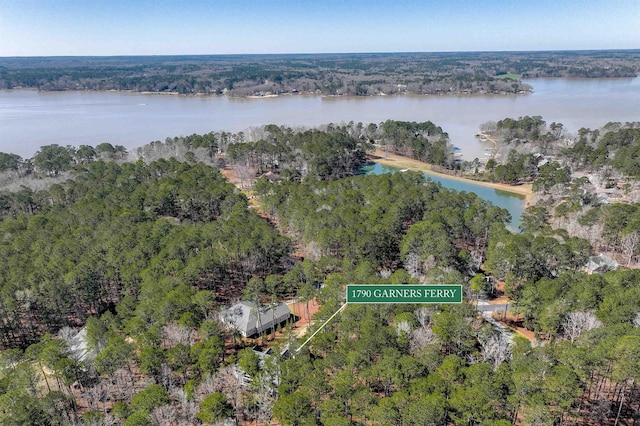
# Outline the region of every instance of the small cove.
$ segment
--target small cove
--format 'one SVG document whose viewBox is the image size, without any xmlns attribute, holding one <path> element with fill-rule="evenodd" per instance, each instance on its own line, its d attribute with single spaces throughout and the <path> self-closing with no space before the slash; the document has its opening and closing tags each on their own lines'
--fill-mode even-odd
<svg viewBox="0 0 640 426">
<path fill-rule="evenodd" d="M 424 176 L 435 182 L 439 183 L 445 188 L 460 191 L 471 192 L 499 207 L 508 210 L 512 218 L 509 227 L 513 232 L 519 232 L 520 221 L 520 217 L 525 210 L 525 197 L 471 183 L 442 177 L 424 173 Z M 385 173 L 395 173 L 400 171 L 400 169 L 381 165 L 377 163 L 368 163 L 362 168 L 365 175 L 377 175 Z"/>
</svg>

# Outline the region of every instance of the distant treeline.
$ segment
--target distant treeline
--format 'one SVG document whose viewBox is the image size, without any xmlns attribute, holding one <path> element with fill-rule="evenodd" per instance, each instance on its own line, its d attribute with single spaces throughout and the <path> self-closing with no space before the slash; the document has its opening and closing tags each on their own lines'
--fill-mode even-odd
<svg viewBox="0 0 640 426">
<path fill-rule="evenodd" d="M 29 88 L 53 91 L 76 90 L 120 90 L 144 92 L 192 94 L 224 94 L 240 96 L 293 93 L 320 93 L 326 95 L 355 95 L 360 96 L 403 93 L 434 94 L 459 93 L 517 93 L 530 91 L 530 87 L 521 82 L 519 78 L 554 77 L 634 77 L 638 74 L 640 51 L 636 50 L 616 51 L 516 52 L 341 54 L 169 56 L 0 58 L 0 89 Z"/>
</svg>

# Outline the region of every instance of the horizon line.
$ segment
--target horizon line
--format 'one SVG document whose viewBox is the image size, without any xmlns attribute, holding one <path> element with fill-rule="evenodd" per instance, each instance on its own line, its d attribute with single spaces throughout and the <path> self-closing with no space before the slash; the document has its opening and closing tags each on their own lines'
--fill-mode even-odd
<svg viewBox="0 0 640 426">
<path fill-rule="evenodd" d="M 203 57 L 210 56 L 293 56 L 334 55 L 360 55 L 377 54 L 381 55 L 404 54 L 451 54 L 456 53 L 460 54 L 473 53 L 541 53 L 564 52 L 631 52 L 640 51 L 640 47 L 636 48 L 615 48 L 593 49 L 553 49 L 531 50 L 468 50 L 436 51 L 383 51 L 349 52 L 291 52 L 287 53 L 283 52 L 261 53 L 187 53 L 165 54 L 126 54 L 84 55 L 12 55 L 10 56 L 0 55 L 0 59 L 50 58 L 111 58 L 134 57 L 163 57 L 198 56 Z"/>
</svg>

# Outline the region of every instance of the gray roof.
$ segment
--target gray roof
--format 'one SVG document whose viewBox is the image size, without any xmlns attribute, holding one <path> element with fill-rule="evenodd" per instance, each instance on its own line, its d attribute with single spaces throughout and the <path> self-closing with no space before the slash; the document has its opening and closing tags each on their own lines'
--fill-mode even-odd
<svg viewBox="0 0 640 426">
<path fill-rule="evenodd" d="M 253 302 L 249 301 L 242 301 L 221 312 L 220 317 L 222 322 L 233 328 L 238 330 L 245 338 L 260 333 L 277 325 L 287 320 L 290 316 L 290 312 L 288 306 L 282 302 L 273 308 L 269 307 L 259 307 L 259 318 Z"/>
<path fill-rule="evenodd" d="M 619 265 L 615 260 L 601 254 L 598 256 L 591 256 L 585 266 L 588 272 L 605 272 L 617 269 Z"/>
<path fill-rule="evenodd" d="M 70 339 L 68 344 L 72 357 L 77 361 L 86 361 L 91 360 L 96 357 L 96 352 L 93 350 L 88 348 L 88 344 L 87 333 L 86 327 L 83 327 L 74 337 Z"/>
</svg>

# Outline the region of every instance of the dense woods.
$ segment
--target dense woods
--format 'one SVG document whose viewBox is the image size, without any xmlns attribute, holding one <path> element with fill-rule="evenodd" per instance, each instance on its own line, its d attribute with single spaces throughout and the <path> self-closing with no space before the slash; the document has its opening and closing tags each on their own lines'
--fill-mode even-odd
<svg viewBox="0 0 640 426">
<path fill-rule="evenodd" d="M 89 315 L 112 309 L 125 297 L 141 298 L 138 313 L 143 322 L 176 321 L 184 314 L 193 311 L 193 304 L 187 300 L 185 305 L 174 306 L 174 301 L 164 298 L 172 292 L 194 292 L 205 289 L 224 299 L 239 296 L 239 288 L 252 274 L 277 272 L 291 245 L 263 220 L 246 209 L 247 202 L 216 170 L 200 165 L 191 166 L 173 161 L 117 165 L 100 161 L 92 163 L 74 181 L 58 185 L 27 200 L 29 211 L 4 216 L 0 226 L 2 236 L 0 288 L 2 292 L 1 327 L 2 347 L 27 346 L 45 332 L 55 332 L 63 326 L 83 325 Z M 8 204 L 13 205 L 22 194 L 10 194 Z"/>
<path fill-rule="evenodd" d="M 598 129 L 579 129 L 575 135 L 567 134 L 561 122 L 548 124 L 540 117 L 525 116 L 517 119 L 507 118 L 494 123 L 484 123 L 484 131 L 493 136 L 497 142 L 494 157 L 487 162 L 484 172 L 476 176 L 489 180 L 515 183 L 522 182 L 532 182 L 535 193 L 536 207 L 529 209 L 522 222 L 532 230 L 544 233 L 551 228 L 567 231 L 569 235 L 588 239 L 597 252 L 612 253 L 622 265 L 635 265 L 638 259 L 640 235 L 637 208 L 640 197 L 640 187 L 638 171 L 640 142 L 639 123 L 609 123 Z"/>
<path fill-rule="evenodd" d="M 637 50 L 620 51 L 510 52 L 405 53 L 345 54 L 176 56 L 16 58 L 0 58 L 0 88 L 35 88 L 41 90 L 126 90 L 142 92 L 193 94 L 224 94 L 240 96 L 294 93 L 320 93 L 326 95 L 353 95 L 360 96 L 403 93 L 432 94 L 461 93 L 526 93 L 532 89 L 519 78 L 554 77 L 635 77 L 638 73 L 638 58 L 640 54 Z"/>
<path fill-rule="evenodd" d="M 618 123 L 610 123 L 601 130 L 580 129 L 578 133 L 578 140 L 573 145 L 562 152 L 562 156 L 574 167 L 591 171 L 610 167 L 625 176 L 640 180 L 640 123 L 633 123 L 625 125 Z"/>
<path fill-rule="evenodd" d="M 561 124 L 546 125 L 540 116 L 501 120 L 495 127 L 512 153 L 494 163 L 493 176 L 505 165 L 505 181 L 535 180 L 535 190 L 545 197 L 523 214 L 521 234 L 507 231 L 508 213 L 471 193 L 452 192 L 415 171 L 366 177 L 359 173 L 374 143 L 387 150 L 451 168 L 453 155 L 445 130 L 430 122 L 331 125 L 313 130 L 271 126 L 253 129 L 250 134 L 220 132 L 169 139 L 138 149 L 135 163 L 123 149 L 106 144 L 95 147 L 43 146 L 32 160 L 0 153 L 1 173 L 54 181 L 46 190 L 0 191 L 0 424 L 150 425 L 213 424 L 229 419 L 265 424 L 273 419 L 284 425 L 598 424 L 631 425 L 640 421 L 640 291 L 638 270 L 626 268 L 588 275 L 582 269 L 592 255 L 606 247 L 625 256 L 625 265 L 637 265 L 639 217 L 638 202 L 606 204 L 588 191 L 588 179 L 575 176 L 577 169 L 602 160 L 613 178 L 633 175 L 615 162 L 619 151 L 637 148 L 636 125 L 610 125 L 603 131 L 581 130 L 576 143 L 567 147 Z M 306 333 L 297 337 L 289 322 L 251 340 L 219 322 L 219 309 L 244 297 L 258 308 L 295 297 L 308 311 L 311 301 L 321 305 Z M 446 283 L 464 285 L 465 303 L 458 305 L 350 305 L 326 323 L 344 302 L 344 284 Z M 498 282 L 508 296 L 514 323 L 536 334 L 532 341 L 497 328 L 475 309 L 484 293 L 493 293 Z M 554 160 L 541 165 L 534 155 L 546 136 Z M 218 168 L 236 173 L 248 195 L 227 181 Z M 302 348 L 305 337 L 325 323 L 324 329 Z M 603 145 L 610 155 L 594 154 Z"/>
<path fill-rule="evenodd" d="M 416 277 L 435 267 L 464 271 L 473 270 L 472 258 L 481 256 L 478 250 L 492 223 L 504 224 L 509 218 L 508 212 L 494 207 L 474 194 L 460 194 L 447 190 L 415 173 L 397 173 L 392 175 L 358 177 L 326 183 L 312 180 L 301 183 L 288 183 L 272 184 L 265 180 L 256 181 L 256 193 L 260 198 L 266 211 L 274 215 L 281 228 L 306 247 L 306 252 L 318 259 L 331 255 L 341 261 L 347 259 L 358 263 L 366 262 L 376 269 L 384 268 L 392 272 L 402 265 Z"/>
<path fill-rule="evenodd" d="M 635 292 L 637 302 L 636 274 L 625 272 L 585 281 L 574 275 L 575 285 L 583 291 L 600 292 L 602 283 L 611 282 L 613 287 L 604 287 L 601 294 L 609 294 L 584 305 L 571 305 L 572 294 L 548 293 L 555 285 L 548 280 L 537 283 L 530 291 L 546 288 L 546 294 L 526 300 L 536 305 L 523 304 L 528 320 L 534 318 L 550 330 L 555 327 L 554 340 L 543 346 L 533 346 L 527 340 L 517 337 L 509 347 L 490 326 L 483 326 L 469 306 L 436 309 L 395 306 L 351 307 L 335 323 L 326 337 L 318 340 L 305 355 L 284 363 L 280 397 L 273 408 L 274 414 L 286 424 L 303 424 L 300 418 L 319 419 L 322 424 L 497 424 L 565 424 L 593 422 L 601 424 L 613 423 L 618 407 L 632 423 L 631 414 L 638 406 L 637 388 L 631 390 L 638 377 L 638 354 L 640 334 L 629 317 L 610 315 L 609 309 L 619 312 L 625 308 L 610 301 L 621 291 Z M 532 306 L 542 307 L 543 311 L 533 311 Z"/>
</svg>

